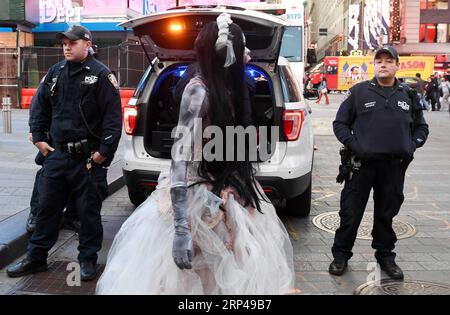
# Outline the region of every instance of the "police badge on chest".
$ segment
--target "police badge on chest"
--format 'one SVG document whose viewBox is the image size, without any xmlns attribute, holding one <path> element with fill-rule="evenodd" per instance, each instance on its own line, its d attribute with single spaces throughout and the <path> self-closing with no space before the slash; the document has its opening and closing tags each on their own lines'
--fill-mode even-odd
<svg viewBox="0 0 450 315">
<path fill-rule="evenodd" d="M 403 101 L 398 101 L 398 106 L 404 110 L 407 111 L 409 111 L 410 107 L 410 106 L 407 102 Z"/>
<path fill-rule="evenodd" d="M 92 76 L 86 76 L 84 82 L 82 83 L 87 84 L 88 84 L 88 85 L 96 83 L 98 81 L 98 77 L 94 75 L 90 75 Z"/>
</svg>

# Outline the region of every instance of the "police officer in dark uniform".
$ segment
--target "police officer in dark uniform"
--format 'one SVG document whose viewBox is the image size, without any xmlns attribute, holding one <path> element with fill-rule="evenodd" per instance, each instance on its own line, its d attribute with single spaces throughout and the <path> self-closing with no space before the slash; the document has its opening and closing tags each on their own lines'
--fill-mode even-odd
<svg viewBox="0 0 450 315">
<path fill-rule="evenodd" d="M 88 53 L 92 43 L 92 36 L 89 30 L 80 26 L 73 26 L 66 32 L 58 34 L 58 39 L 62 40 L 65 60 L 51 67 L 37 92 L 37 99 L 32 111 L 30 120 L 33 142 L 45 157 L 39 184 L 39 205 L 35 230 L 29 241 L 27 258 L 9 267 L 6 274 L 11 277 L 19 277 L 47 269 L 47 260 L 48 252 L 56 242 L 64 207 L 70 194 L 74 194 L 79 206 L 78 213 L 81 223 L 79 236 L 78 259 L 80 263 L 81 280 L 86 281 L 94 279 L 96 275 L 97 252 L 101 249 L 103 231 L 100 214 L 102 203 L 107 191 L 106 175 L 107 169 L 113 158 L 121 136 L 122 120 L 121 103 L 117 81 L 109 69 Z M 47 132 L 52 140 L 52 146 L 45 141 Z"/>
<path fill-rule="evenodd" d="M 353 165 L 359 164 L 352 169 L 346 180 L 340 201 L 340 226 L 336 232 L 332 251 L 334 259 L 329 268 L 329 272 L 334 275 L 342 275 L 346 270 L 347 262 L 352 256 L 352 249 L 357 233 L 371 190 L 374 189 L 374 223 L 372 233 L 373 240 L 372 247 L 376 250 L 375 256 L 382 269 L 393 279 L 403 279 L 403 272 L 395 262 L 396 255 L 393 251 L 397 238 L 392 226 L 392 220 L 397 215 L 404 200 L 403 192 L 405 173 L 416 149 L 424 145 L 429 132 L 415 91 L 400 83 L 395 76 L 399 66 L 398 52 L 392 46 L 383 46 L 376 52 L 374 60 L 375 76 L 371 81 L 362 82 L 352 87 L 338 110 L 333 126 L 336 138 L 353 152 Z"/>
<path fill-rule="evenodd" d="M 35 180 L 31 198 L 30 201 L 30 211 L 29 216 L 26 223 L 26 229 L 29 233 L 33 233 L 35 229 L 38 208 L 39 200 L 39 183 L 40 175 L 42 172 L 42 168 L 37 171 L 35 176 Z M 65 212 L 64 210 L 63 221 L 61 227 L 64 228 L 75 231 L 75 232 L 79 233 L 81 226 L 81 224 L 78 217 L 76 205 L 77 201 L 72 194 L 68 200 Z M 35 163 L 41 167 L 45 158 L 39 150 L 35 158 Z M 36 101 L 36 95 L 31 99 L 30 113 L 29 126 L 31 119 L 33 106 Z M 97 54 L 91 46 L 89 49 L 89 54 L 93 56 L 97 59 Z M 108 180 L 105 178 L 97 178 L 102 182 Z M 31 142 L 32 140 L 32 136 L 31 131 L 29 135 Z M 47 143 L 51 144 L 51 139 L 47 139 Z M 104 175 L 106 176 L 106 172 Z"/>
</svg>

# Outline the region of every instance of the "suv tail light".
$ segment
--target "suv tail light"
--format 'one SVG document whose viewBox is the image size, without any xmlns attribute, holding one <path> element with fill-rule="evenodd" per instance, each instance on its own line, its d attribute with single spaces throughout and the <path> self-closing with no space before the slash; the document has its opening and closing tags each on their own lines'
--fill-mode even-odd
<svg viewBox="0 0 450 315">
<path fill-rule="evenodd" d="M 127 105 L 124 108 L 124 125 L 125 133 L 129 135 L 133 135 L 135 131 L 136 124 L 137 110 L 135 106 L 131 106 Z"/>
<path fill-rule="evenodd" d="M 287 141 L 294 141 L 298 139 L 301 131 L 302 124 L 304 120 L 305 115 L 303 110 L 285 110 L 282 115 L 283 129 L 284 135 Z"/>
</svg>

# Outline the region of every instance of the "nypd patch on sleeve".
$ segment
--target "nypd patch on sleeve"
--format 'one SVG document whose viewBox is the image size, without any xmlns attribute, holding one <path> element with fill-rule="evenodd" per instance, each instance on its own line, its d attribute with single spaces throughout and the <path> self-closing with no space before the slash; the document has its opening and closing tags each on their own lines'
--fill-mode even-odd
<svg viewBox="0 0 450 315">
<path fill-rule="evenodd" d="M 110 73 L 108 76 L 108 78 L 112 85 L 117 89 L 119 89 L 119 85 L 115 76 L 113 75 L 115 74 Z"/>
</svg>

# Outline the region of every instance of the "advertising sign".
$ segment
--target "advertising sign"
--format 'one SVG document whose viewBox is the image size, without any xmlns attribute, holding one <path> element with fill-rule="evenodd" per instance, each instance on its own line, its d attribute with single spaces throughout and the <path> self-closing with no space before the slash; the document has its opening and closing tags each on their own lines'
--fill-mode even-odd
<svg viewBox="0 0 450 315">
<path fill-rule="evenodd" d="M 81 12 L 83 8 L 78 1 L 66 0 L 42 0 L 39 2 L 40 18 L 40 23 L 81 23 Z"/>
<path fill-rule="evenodd" d="M 39 0 L 40 16 L 40 23 L 78 23 L 82 22 L 84 18 L 94 19 L 98 17 L 127 17 L 127 10 L 128 8 L 141 14 L 144 14 L 144 2 L 149 0 Z M 173 6 L 174 1 L 165 1 L 172 4 L 168 6 Z"/>
<path fill-rule="evenodd" d="M 338 90 L 347 90 L 355 84 L 362 81 L 367 80 L 373 76 L 373 58 L 365 57 L 353 56 L 351 57 L 339 57 L 338 74 Z"/>
<path fill-rule="evenodd" d="M 425 79 L 429 77 L 434 71 L 434 67 L 435 57 L 433 56 L 406 56 L 404 57 L 400 57 L 400 63 L 399 70 L 397 73 L 397 77 L 415 77 L 415 73 L 421 73 L 422 78 Z"/>
<path fill-rule="evenodd" d="M 352 50 L 358 50 L 359 48 L 359 36 L 360 24 L 359 20 L 360 16 L 360 5 L 356 4 L 358 5 L 349 5 L 349 14 L 348 35 L 348 43 L 350 47 L 348 47 Z"/>
<path fill-rule="evenodd" d="M 339 57 L 338 76 L 338 81 L 337 90 L 347 90 L 355 84 L 364 80 L 372 79 L 374 75 L 374 69 L 373 58 L 372 56 L 360 57 L 348 56 L 350 57 Z M 420 73 L 423 78 L 428 78 L 433 72 L 435 59 L 434 56 L 400 56 L 400 61 L 399 68 L 396 75 L 398 77 L 415 77 L 416 73 Z"/>
<path fill-rule="evenodd" d="M 129 7 L 130 9 L 135 11 L 141 14 L 145 13 L 144 12 L 144 1 L 147 1 L 145 0 L 129 0 Z"/>
<path fill-rule="evenodd" d="M 83 8 L 83 17 L 111 16 L 122 16 L 126 15 L 126 11 L 128 6 L 128 0 L 83 0 L 81 5 Z"/>
<path fill-rule="evenodd" d="M 390 25 L 390 0 L 365 0 L 364 15 L 364 49 L 375 49 L 384 44 L 388 42 L 389 31 Z"/>
<path fill-rule="evenodd" d="M 39 5 L 40 17 L 39 21 L 41 24 L 54 23 L 59 23 L 78 24 L 83 22 L 83 19 L 89 18 L 90 21 L 101 20 L 103 23 L 105 16 L 113 19 L 118 17 L 125 18 L 129 18 L 128 13 L 128 8 L 143 15 L 163 11 L 176 6 L 176 0 L 39 0 Z M 227 0 L 216 2 L 209 0 L 178 0 L 179 6 L 216 4 L 216 3 L 239 6 L 242 2 L 260 2 L 257 0 Z M 296 19 L 303 17 L 297 14 L 291 17 Z"/>
</svg>

